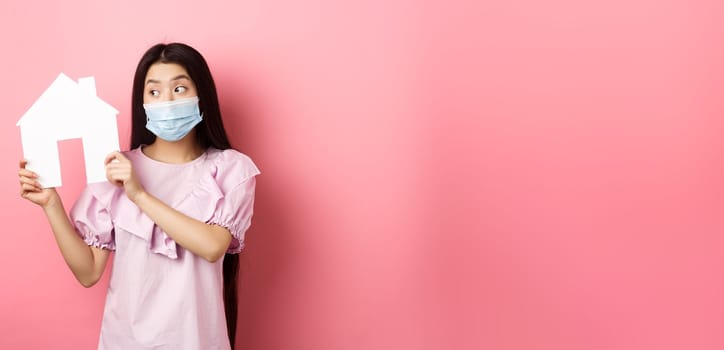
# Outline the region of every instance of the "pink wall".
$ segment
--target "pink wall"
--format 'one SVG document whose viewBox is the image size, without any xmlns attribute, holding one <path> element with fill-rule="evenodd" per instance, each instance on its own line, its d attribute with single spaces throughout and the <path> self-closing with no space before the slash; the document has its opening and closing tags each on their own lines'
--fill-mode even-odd
<svg viewBox="0 0 724 350">
<path fill-rule="evenodd" d="M 41 5 L 15 0 L 0 4 L 3 80 L 0 90 L 3 102 L 1 216 L 6 228 L 0 236 L 0 349 L 90 349 L 96 345 L 107 280 L 89 290 L 77 284 L 64 264 L 40 211 L 18 197 L 16 165 L 22 154 L 16 121 L 61 70 L 73 78 L 94 74 L 99 95 L 120 110 L 119 127 L 123 146 L 127 145 L 131 79 L 138 57 L 157 41 L 187 41 L 207 56 L 219 86 L 222 106 L 234 144 L 255 159 L 263 173 L 258 182 L 257 213 L 242 260 L 240 349 L 724 349 L 723 165 L 724 7 L 715 1 L 545 1 L 522 0 L 486 2 L 412 1 L 212 1 L 148 2 L 48 1 Z M 83 185 L 79 142 L 64 142 L 62 148 L 65 184 L 60 191 L 69 207 Z"/>
</svg>

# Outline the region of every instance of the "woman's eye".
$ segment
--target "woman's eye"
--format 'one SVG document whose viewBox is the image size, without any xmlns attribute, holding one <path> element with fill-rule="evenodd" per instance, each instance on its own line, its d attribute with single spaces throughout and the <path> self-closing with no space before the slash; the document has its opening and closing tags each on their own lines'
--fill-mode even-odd
<svg viewBox="0 0 724 350">
<path fill-rule="evenodd" d="M 151 96 L 157 96 L 159 95 L 159 91 L 157 90 L 150 90 L 149 93 Z"/>
<path fill-rule="evenodd" d="M 187 91 L 187 88 L 183 86 L 179 86 L 175 88 L 175 92 L 178 93 L 182 93 Z"/>
</svg>

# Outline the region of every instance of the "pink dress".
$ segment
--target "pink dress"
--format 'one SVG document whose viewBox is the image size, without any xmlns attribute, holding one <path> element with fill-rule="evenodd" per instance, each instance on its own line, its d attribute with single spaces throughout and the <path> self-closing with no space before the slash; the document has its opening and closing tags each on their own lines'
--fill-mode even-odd
<svg viewBox="0 0 724 350">
<path fill-rule="evenodd" d="M 222 259 L 211 263 L 179 246 L 126 197 L 122 188 L 104 182 L 88 185 L 71 210 L 71 219 L 78 232 L 89 245 L 115 251 L 99 341 L 99 349 L 229 349 L 223 302 Z M 138 148 L 124 153 L 132 162 L 136 174 L 146 191 L 182 213 L 206 223 L 228 227 L 233 237 L 228 253 L 240 253 L 244 244 L 244 235 L 250 224 L 253 211 L 255 176 L 260 173 L 250 158 L 234 150 L 209 149 L 197 159 L 183 164 L 170 164 L 152 160 Z"/>
</svg>

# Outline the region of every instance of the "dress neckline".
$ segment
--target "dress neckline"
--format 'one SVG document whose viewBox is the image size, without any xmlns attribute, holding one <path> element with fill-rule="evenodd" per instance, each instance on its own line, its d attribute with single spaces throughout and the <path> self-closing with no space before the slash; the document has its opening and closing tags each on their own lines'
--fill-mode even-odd
<svg viewBox="0 0 724 350">
<path fill-rule="evenodd" d="M 207 148 L 201 155 L 194 159 L 187 162 L 181 163 L 170 163 L 157 160 L 152 158 L 145 154 L 142 149 L 147 145 L 142 145 L 135 149 L 135 150 L 140 156 L 144 160 L 161 166 L 172 167 L 182 167 L 191 165 L 202 161 L 207 158 L 208 152 Z"/>
</svg>

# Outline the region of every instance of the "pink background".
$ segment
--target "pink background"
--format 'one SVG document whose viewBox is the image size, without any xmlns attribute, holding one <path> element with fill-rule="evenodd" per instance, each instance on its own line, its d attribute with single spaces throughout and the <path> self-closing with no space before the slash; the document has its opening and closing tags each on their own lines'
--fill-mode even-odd
<svg viewBox="0 0 724 350">
<path fill-rule="evenodd" d="M 61 71 L 73 78 L 95 75 L 99 96 L 118 108 L 122 147 L 128 147 L 131 76 L 144 49 L 159 41 L 186 41 L 206 55 L 219 87 L 222 108 L 233 144 L 256 161 L 263 173 L 258 182 L 256 215 L 242 259 L 239 349 L 724 349 L 724 184 L 724 102 L 724 5 L 715 0 L 501 1 L 294 1 L 286 0 L 141 2 L 63 1 L 32 2 L 13 0 L 0 4 L 2 135 L 0 270 L 0 349 L 90 349 L 96 347 L 108 274 L 94 289 L 82 289 L 64 264 L 41 211 L 18 197 L 16 168 L 22 153 L 17 120 Z M 84 184 L 80 141 L 61 142 L 64 182 L 60 192 L 69 208 Z"/>
</svg>

